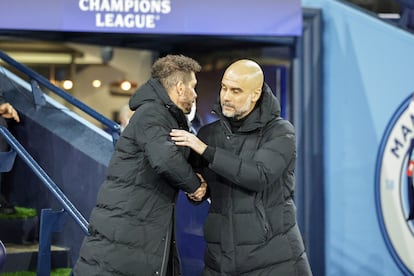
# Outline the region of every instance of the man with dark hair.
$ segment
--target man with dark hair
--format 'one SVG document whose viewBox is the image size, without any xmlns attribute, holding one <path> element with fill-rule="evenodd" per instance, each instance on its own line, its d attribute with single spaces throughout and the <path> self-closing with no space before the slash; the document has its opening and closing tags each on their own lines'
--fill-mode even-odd
<svg viewBox="0 0 414 276">
<path fill-rule="evenodd" d="M 307 276 L 312 275 L 299 229 L 296 220 L 296 210 L 294 200 L 294 179 L 296 155 L 295 134 L 294 127 L 286 120 L 280 117 L 280 105 L 264 81 L 263 71 L 257 63 L 251 60 L 244 59 L 235 62 L 226 69 L 222 79 L 219 103 L 213 109 L 220 119 L 201 128 L 197 136 L 184 130 L 172 130 L 171 135 L 177 145 L 189 147 L 193 150 L 195 161 L 190 156 L 190 161 L 206 180 L 211 203 L 204 228 L 204 235 L 207 245 L 203 275 L 208 276 L 212 275 L 219 276 L 229 275 L 250 276 Z"/>
<path fill-rule="evenodd" d="M 0 93 L 0 125 L 7 128 L 8 127 L 7 120 L 12 119 L 17 122 L 21 122 L 19 116 L 17 112 L 12 105 L 5 100 Z M 16 212 L 16 211 L 13 205 L 9 203 L 9 202 L 3 194 L 1 190 L 2 186 L 2 175 L 0 171 L 0 213 L 7 214 L 12 214 Z M 9 146 L 8 144 L 2 135 L 0 135 L 0 152 L 5 152 L 9 150 Z"/>
<path fill-rule="evenodd" d="M 128 124 L 122 133 L 118 141 L 107 171 L 106 178 L 99 191 L 96 205 L 92 211 L 89 228 L 90 235 L 85 237 L 78 260 L 73 271 L 74 276 L 137 275 L 180 275 L 178 252 L 175 246 L 174 219 L 175 202 L 179 190 L 183 190 L 194 200 L 201 200 L 206 191 L 206 184 L 200 180 L 187 161 L 190 150 L 184 147 L 177 147 L 170 139 L 169 132 L 174 128 L 188 130 L 188 124 L 185 114 L 189 114 L 197 95 L 195 89 L 197 82 L 195 74 L 202 69 L 194 59 L 180 55 L 168 55 L 154 62 L 151 72 L 151 79 L 140 87 L 131 98 L 129 102 L 130 108 L 135 111 Z"/>
</svg>

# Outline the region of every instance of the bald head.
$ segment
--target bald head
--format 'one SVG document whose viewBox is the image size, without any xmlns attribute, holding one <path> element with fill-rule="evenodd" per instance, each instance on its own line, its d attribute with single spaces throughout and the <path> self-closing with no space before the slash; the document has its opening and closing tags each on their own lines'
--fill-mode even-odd
<svg viewBox="0 0 414 276">
<path fill-rule="evenodd" d="M 254 108 L 261 95 L 264 78 L 263 72 L 260 66 L 254 61 L 246 59 L 242 59 L 231 64 L 226 70 L 222 79 L 222 86 L 220 94 L 220 99 L 223 113 L 226 117 L 230 117 L 238 120 L 249 114 Z"/>
<path fill-rule="evenodd" d="M 253 90 L 257 89 L 261 89 L 263 85 L 264 77 L 263 72 L 260 66 L 255 62 L 251 60 L 246 59 L 242 59 L 235 62 L 230 65 L 226 70 L 223 76 L 230 79 L 232 78 L 236 78 L 248 88 Z"/>
</svg>

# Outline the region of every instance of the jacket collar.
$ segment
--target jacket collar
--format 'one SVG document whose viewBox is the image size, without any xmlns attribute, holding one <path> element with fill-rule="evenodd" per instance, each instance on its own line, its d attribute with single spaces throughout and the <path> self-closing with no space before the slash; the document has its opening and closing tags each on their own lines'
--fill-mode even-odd
<svg viewBox="0 0 414 276">
<path fill-rule="evenodd" d="M 176 120 L 181 128 L 188 130 L 188 125 L 187 120 L 182 110 L 176 106 L 169 96 L 166 90 L 158 80 L 151 78 L 136 91 L 130 99 L 129 103 L 131 110 L 136 110 L 140 106 L 147 102 L 158 102 L 168 109 Z"/>
<path fill-rule="evenodd" d="M 262 128 L 270 121 L 275 118 L 280 116 L 280 104 L 277 98 L 273 94 L 269 86 L 265 82 L 262 89 L 262 94 L 260 98 L 256 104 L 256 106 L 250 114 L 248 114 L 244 121 L 238 130 L 238 132 L 248 132 L 253 131 L 257 129 Z M 225 125 L 230 129 L 229 123 L 227 118 L 223 115 L 220 103 L 220 97 L 218 97 L 218 102 L 214 105 L 213 110 L 220 118 Z"/>
</svg>

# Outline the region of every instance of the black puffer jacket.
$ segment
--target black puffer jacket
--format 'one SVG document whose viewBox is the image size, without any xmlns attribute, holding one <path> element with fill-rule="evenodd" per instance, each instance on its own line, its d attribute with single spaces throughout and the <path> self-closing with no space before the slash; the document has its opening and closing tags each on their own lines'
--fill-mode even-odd
<svg viewBox="0 0 414 276">
<path fill-rule="evenodd" d="M 100 189 L 97 200 L 96 206 L 93 210 L 90 219 L 90 229 L 91 235 L 85 238 L 80 253 L 79 259 L 74 269 L 74 276 L 111 275 L 165 275 L 172 238 L 174 205 L 179 188 L 192 194 L 201 184 L 186 160 L 189 150 L 183 147 L 178 148 L 170 139 L 169 134 L 172 128 L 188 129 L 187 121 L 182 111 L 178 109 L 170 99 L 162 86 L 157 80 L 152 79 L 137 90 L 130 100 L 131 109 L 136 110 L 128 125 L 117 142 L 115 151 L 108 167 L 106 179 Z"/>
<path fill-rule="evenodd" d="M 294 128 L 290 123 L 280 117 L 280 104 L 265 84 L 261 98 L 256 107 L 248 116 L 237 130 L 232 133 L 229 121 L 222 116 L 220 105 L 215 106 L 215 111 L 222 119 L 200 128 L 199 136 L 211 149 L 215 148 L 214 155 L 205 156 L 209 162 L 207 168 L 205 161 L 203 173 L 208 183 L 212 202 L 205 224 L 204 233 L 207 245 L 203 275 L 261 275 L 281 276 L 312 275 L 305 252 L 303 241 L 296 222 L 295 205 L 293 199 L 296 153 Z"/>
</svg>

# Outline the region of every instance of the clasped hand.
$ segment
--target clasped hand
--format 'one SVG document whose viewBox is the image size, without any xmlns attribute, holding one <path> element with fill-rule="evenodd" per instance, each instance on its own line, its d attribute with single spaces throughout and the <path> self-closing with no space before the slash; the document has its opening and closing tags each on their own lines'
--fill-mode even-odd
<svg viewBox="0 0 414 276">
<path fill-rule="evenodd" d="M 193 193 L 189 194 L 188 192 L 187 195 L 191 200 L 196 201 L 201 201 L 205 195 L 207 190 L 207 184 L 205 180 L 204 179 L 201 174 L 197 173 L 196 174 L 199 178 L 201 183 L 200 187 Z"/>
<path fill-rule="evenodd" d="M 204 152 L 207 147 L 207 145 L 201 141 L 198 137 L 188 131 L 176 129 L 172 129 L 170 133 L 171 138 L 177 146 L 186 146 L 190 148 L 200 155 L 204 153 Z M 190 194 L 187 193 L 187 196 L 192 200 L 197 201 L 201 201 L 205 194 L 207 189 L 207 184 L 201 174 L 196 173 L 200 180 L 201 184 L 200 186 L 194 193 Z"/>
</svg>

